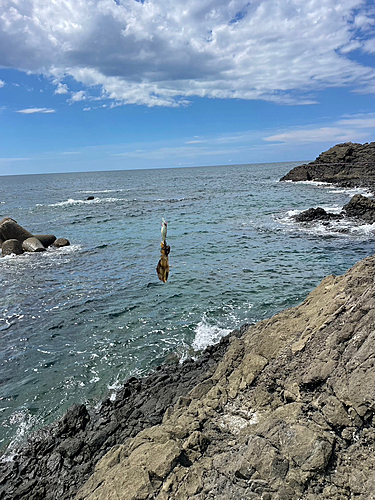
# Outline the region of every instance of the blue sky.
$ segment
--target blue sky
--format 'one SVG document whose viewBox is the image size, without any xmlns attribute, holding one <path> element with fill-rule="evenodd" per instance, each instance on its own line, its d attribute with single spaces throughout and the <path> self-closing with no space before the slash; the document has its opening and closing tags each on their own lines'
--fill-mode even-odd
<svg viewBox="0 0 375 500">
<path fill-rule="evenodd" d="M 349 0 L 90 0 L 0 0 L 0 175 L 36 173 L 106 170 L 310 160 L 336 143 L 349 141 L 362 142 L 375 141 L 375 7 L 373 1 Z"/>
</svg>

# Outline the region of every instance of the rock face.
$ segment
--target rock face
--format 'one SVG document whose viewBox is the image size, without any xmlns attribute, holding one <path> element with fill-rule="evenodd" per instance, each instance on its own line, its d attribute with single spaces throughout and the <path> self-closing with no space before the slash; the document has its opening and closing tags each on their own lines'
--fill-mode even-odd
<svg viewBox="0 0 375 500">
<path fill-rule="evenodd" d="M 198 362 L 164 367 L 144 380 L 129 379 L 115 402 L 105 401 L 96 414 L 89 414 L 84 406 L 74 406 L 62 420 L 33 438 L 11 461 L 1 465 L 2 498 L 30 499 L 75 498 L 79 500 L 122 499 L 193 500 L 237 500 L 241 498 L 271 500 L 372 499 L 375 491 L 375 330 L 375 255 L 357 264 L 343 276 L 327 276 L 300 306 L 286 310 L 269 319 L 232 333 L 218 345 L 209 349 Z M 83 479 L 93 473 L 87 482 L 74 494 Z"/>
<path fill-rule="evenodd" d="M 332 183 L 347 187 L 366 187 L 375 192 L 375 142 L 363 144 L 347 142 L 349 143 L 338 144 L 327 151 L 320 154 L 316 160 L 308 164 L 302 165 L 293 169 L 280 180 L 284 181 L 288 180 L 295 181 L 316 181 Z"/>
<path fill-rule="evenodd" d="M 373 199 L 357 194 L 351 199 L 349 203 L 344 206 L 343 209 L 349 217 L 357 218 L 371 224 L 375 223 L 375 202 Z"/>
<path fill-rule="evenodd" d="M 143 379 L 130 378 L 118 394 L 115 401 L 107 399 L 98 408 L 89 411 L 84 405 L 76 405 L 69 409 L 61 420 L 31 436 L 26 444 L 16 452 L 12 460 L 0 462 L 0 498 L 6 500 L 49 500 L 74 498 L 76 491 L 93 473 L 95 464 L 114 446 L 123 443 L 127 438 L 136 436 L 140 431 L 160 423 L 167 408 L 183 400 L 196 384 L 203 383 L 211 376 L 229 346 L 229 338 L 225 338 L 218 344 L 207 349 L 196 363 L 189 359 L 181 365 L 177 363 L 160 367 L 151 375 Z M 241 330 L 233 333 L 232 336 L 241 335 Z"/>
</svg>

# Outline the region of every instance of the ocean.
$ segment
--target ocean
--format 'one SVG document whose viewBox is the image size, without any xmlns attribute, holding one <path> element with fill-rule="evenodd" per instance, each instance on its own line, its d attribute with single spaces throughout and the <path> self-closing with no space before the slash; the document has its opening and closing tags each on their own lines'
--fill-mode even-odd
<svg viewBox="0 0 375 500">
<path fill-rule="evenodd" d="M 279 182 L 280 178 L 299 162 L 189 168 L 32 175 L 0 177 L 0 218 L 10 216 L 33 234 L 51 234 L 68 239 L 72 245 L 59 249 L 51 248 L 42 253 L 0 257 L 0 448 L 8 453 L 35 429 L 56 419 L 73 403 L 98 404 L 106 395 L 115 398 L 116 391 L 129 376 L 141 376 L 163 362 L 198 356 L 200 351 L 242 324 L 256 322 L 303 301 L 309 292 L 328 274 L 342 274 L 357 261 L 375 252 L 375 227 L 342 220 L 326 225 L 319 223 L 298 226 L 292 216 L 305 209 L 319 206 L 336 213 L 357 191 L 366 194 L 363 190 L 337 188 L 328 184 Z M 166 285 L 157 279 L 156 268 L 160 254 L 160 223 L 163 216 L 168 222 L 167 242 L 171 246 L 169 279 Z"/>
</svg>

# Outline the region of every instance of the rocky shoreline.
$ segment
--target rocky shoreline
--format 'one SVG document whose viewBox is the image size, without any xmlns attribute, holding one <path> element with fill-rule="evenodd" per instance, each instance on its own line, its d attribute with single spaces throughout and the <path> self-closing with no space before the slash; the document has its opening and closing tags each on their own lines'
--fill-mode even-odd
<svg viewBox="0 0 375 500">
<path fill-rule="evenodd" d="M 244 498 L 269 500 L 370 499 L 375 491 L 375 334 L 372 327 L 375 322 L 375 255 L 358 263 L 343 276 L 329 276 L 298 306 L 284 311 L 268 319 L 234 332 L 203 353 L 199 360 L 163 366 L 145 379 L 129 379 L 114 401 L 105 400 L 97 411 L 89 411 L 84 405 L 72 407 L 60 421 L 38 432 L 8 461 L 1 464 L 0 494 L 3 499 L 53 499 L 102 500 L 112 498 L 129 499 L 211 499 L 226 500 Z"/>
<path fill-rule="evenodd" d="M 375 402 L 375 334 L 372 326 L 375 320 L 375 256 L 359 262 L 343 276 L 327 276 L 302 304 L 245 329 L 241 335 L 230 336 L 223 358 L 207 377 L 165 412 L 161 424 L 146 429 L 112 449 L 97 465 L 94 473 L 76 496 L 77 500 L 102 500 L 111 498 L 138 499 L 200 499 L 237 500 L 241 498 L 269 500 L 372 499 L 375 489 Z"/>
<path fill-rule="evenodd" d="M 115 400 L 106 399 L 96 408 L 89 408 L 84 405 L 73 405 L 60 420 L 30 436 L 25 444 L 12 453 L 12 458 L 7 457 L 0 461 L 0 497 L 5 500 L 25 499 L 34 500 L 71 499 L 92 473 L 97 462 L 113 447 L 137 435 L 140 431 L 160 423 L 167 408 L 184 398 L 196 384 L 203 383 L 209 378 L 224 355 L 232 337 L 241 335 L 246 325 L 240 330 L 236 330 L 215 345 L 207 348 L 197 361 L 190 359 L 181 364 L 177 362 L 161 366 L 148 376 L 140 379 L 132 378 L 128 380 L 117 394 Z"/>
</svg>

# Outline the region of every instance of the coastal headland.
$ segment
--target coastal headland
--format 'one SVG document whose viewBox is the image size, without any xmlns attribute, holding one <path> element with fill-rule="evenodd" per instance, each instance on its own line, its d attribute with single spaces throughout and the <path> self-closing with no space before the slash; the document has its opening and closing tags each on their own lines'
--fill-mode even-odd
<svg viewBox="0 0 375 500">
<path fill-rule="evenodd" d="M 329 275 L 310 293 L 303 303 L 253 325 L 245 325 L 206 350 L 195 360 L 162 365 L 146 378 L 128 380 L 114 400 L 106 399 L 96 409 L 76 404 L 58 421 L 32 435 L 25 444 L 0 463 L 0 496 L 6 500 L 15 499 L 35 500 L 48 499 L 104 500 L 113 498 L 128 500 L 174 499 L 221 500 L 255 499 L 264 500 L 372 499 L 375 491 L 375 330 L 375 256 L 370 256 L 356 264 L 342 276 Z"/>
<path fill-rule="evenodd" d="M 375 142 L 362 144 L 356 143 L 349 142 L 338 144 L 326 151 L 321 153 L 315 160 L 309 163 L 298 166 L 286 174 L 281 180 L 300 181 L 312 181 L 332 183 L 345 187 L 361 187 L 368 188 L 371 192 L 375 192 Z"/>
</svg>

